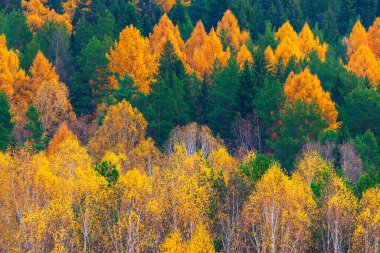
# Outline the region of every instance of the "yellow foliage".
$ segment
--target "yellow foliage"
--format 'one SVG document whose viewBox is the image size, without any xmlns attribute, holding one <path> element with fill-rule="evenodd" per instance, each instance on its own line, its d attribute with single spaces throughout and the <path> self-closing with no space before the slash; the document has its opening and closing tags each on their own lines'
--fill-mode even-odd
<svg viewBox="0 0 380 253">
<path fill-rule="evenodd" d="M 186 53 L 189 65 L 193 68 L 195 69 L 197 64 L 195 61 L 195 53 L 196 49 L 198 49 L 202 48 L 205 44 L 208 36 L 201 20 L 199 20 L 193 30 L 190 37 L 189 38 L 186 42 Z"/>
<path fill-rule="evenodd" d="M 185 253 L 185 246 L 183 245 L 181 233 L 179 231 L 175 231 L 169 235 L 165 240 L 165 242 L 161 245 L 160 252 L 161 253 Z"/>
<path fill-rule="evenodd" d="M 371 81 L 373 86 L 376 88 L 380 80 L 380 61 L 377 60 L 375 55 L 367 45 L 363 44 L 359 48 L 352 56 L 347 65 L 346 68 L 350 71 L 354 72 L 357 76 L 367 78 Z"/>
<path fill-rule="evenodd" d="M 378 251 L 379 247 L 378 243 L 380 236 L 380 189 L 376 188 L 372 188 L 367 190 L 364 194 L 360 202 L 359 213 L 357 220 L 357 223 L 353 238 L 353 252 L 363 253 L 366 252 L 374 252 Z"/>
<path fill-rule="evenodd" d="M 122 79 L 127 75 L 132 78 L 140 91 L 146 94 L 150 93 L 150 84 L 155 82 L 155 76 L 158 71 L 158 61 L 157 57 L 149 52 L 149 40 L 143 37 L 138 29 L 130 25 L 125 28 L 119 35 L 119 42 L 114 42 L 114 48 L 110 50 L 110 54 L 106 54 L 109 61 L 109 69 L 111 72 L 119 74 Z"/>
<path fill-rule="evenodd" d="M 111 151 L 115 153 L 119 153 L 128 154 L 140 141 L 144 139 L 147 125 L 147 123 L 142 114 L 127 101 L 123 100 L 123 101 L 114 106 L 110 106 L 102 125 L 89 142 L 89 149 L 97 158 L 101 158 L 104 155 L 105 151 Z"/>
<path fill-rule="evenodd" d="M 274 38 L 281 41 L 283 40 L 287 37 L 296 44 L 299 44 L 299 39 L 297 34 L 294 30 L 292 26 L 289 21 L 286 21 L 278 30 L 275 34 Z"/>
<path fill-rule="evenodd" d="M 48 154 L 52 154 L 56 152 L 57 151 L 60 144 L 61 143 L 64 141 L 71 139 L 72 140 L 77 140 L 77 138 L 68 127 L 66 122 L 63 122 L 59 127 L 57 131 L 49 143 L 49 145 L 46 151 Z"/>
<path fill-rule="evenodd" d="M 241 71 L 244 67 L 245 63 L 247 63 L 250 67 L 253 63 L 253 58 L 251 53 L 248 49 L 245 44 L 240 48 L 240 49 L 237 55 L 237 62 L 239 65 Z"/>
<path fill-rule="evenodd" d="M 295 101 L 300 100 L 303 102 L 310 103 L 313 101 L 317 103 L 321 109 L 324 117 L 328 123 L 331 129 L 335 129 L 339 127 L 337 120 L 338 113 L 333 102 L 330 97 L 330 93 L 324 91 L 318 78 L 318 76 L 311 74 L 309 69 L 307 68 L 299 74 L 290 74 L 284 86 L 284 92 L 286 96 L 288 101 Z"/>
<path fill-rule="evenodd" d="M 62 122 L 67 121 L 73 120 L 75 118 L 75 114 L 69 100 L 69 96 L 68 91 L 66 85 L 60 82 L 55 79 L 50 80 L 42 83 L 38 89 L 33 100 L 33 104 L 34 104 L 39 113 L 43 128 L 47 130 L 49 134 L 53 134 Z"/>
<path fill-rule="evenodd" d="M 211 151 L 208 157 L 208 160 L 213 171 L 215 176 L 219 176 L 222 173 L 226 183 L 226 185 L 228 184 L 228 180 L 231 172 L 237 166 L 237 162 L 234 158 L 230 156 L 226 148 L 222 147 L 219 148 L 219 149 Z"/>
<path fill-rule="evenodd" d="M 249 240 L 254 243 L 247 251 L 280 252 L 288 252 L 292 251 L 299 252 L 303 252 L 307 251 L 311 237 L 310 229 L 312 212 L 316 205 L 312 197 L 311 189 L 298 178 L 289 179 L 281 170 L 279 165 L 275 164 L 270 167 L 266 173 L 257 184 L 254 192 L 250 197 L 243 210 L 243 222 L 244 232 Z"/>
</svg>

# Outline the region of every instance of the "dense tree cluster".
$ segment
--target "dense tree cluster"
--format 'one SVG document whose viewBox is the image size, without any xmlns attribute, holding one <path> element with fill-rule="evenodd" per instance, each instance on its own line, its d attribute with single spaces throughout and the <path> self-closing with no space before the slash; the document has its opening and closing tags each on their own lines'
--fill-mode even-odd
<svg viewBox="0 0 380 253">
<path fill-rule="evenodd" d="M 380 168 L 380 3 L 375 0 L 292 1 L 288 0 L 253 1 L 181 0 L 5 0 L 0 3 L 0 176 L 0 252 L 333 252 L 379 252 Z"/>
</svg>

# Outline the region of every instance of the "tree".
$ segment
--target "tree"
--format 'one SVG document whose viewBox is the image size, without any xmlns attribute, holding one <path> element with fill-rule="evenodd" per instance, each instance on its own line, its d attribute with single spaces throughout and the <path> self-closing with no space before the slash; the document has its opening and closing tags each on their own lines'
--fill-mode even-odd
<svg viewBox="0 0 380 253">
<path fill-rule="evenodd" d="M 191 72 L 191 69 L 187 62 L 187 58 L 185 52 L 186 46 L 180 35 L 179 27 L 174 25 L 167 15 L 168 14 L 164 14 L 161 18 L 157 24 L 153 29 L 153 33 L 149 35 L 150 48 L 152 53 L 156 55 L 156 57 L 160 57 L 164 50 L 166 44 L 169 40 L 173 46 L 175 52 L 178 57 L 182 62 L 187 72 Z"/>
<path fill-rule="evenodd" d="M 62 122 L 72 120 L 76 118 L 69 100 L 69 96 L 67 88 L 64 84 L 54 79 L 51 80 L 42 83 L 42 85 L 38 89 L 33 100 L 33 104 L 34 104 L 40 116 L 43 127 L 48 133 L 51 137 L 56 130 Z"/>
<path fill-rule="evenodd" d="M 240 48 L 240 49 L 238 53 L 236 58 L 238 63 L 241 71 L 242 69 L 243 71 L 245 64 L 248 64 L 248 66 L 253 64 L 253 58 L 251 53 L 248 49 L 245 44 Z"/>
<path fill-rule="evenodd" d="M 77 115 L 93 113 L 97 105 L 101 103 L 110 91 L 109 77 L 111 73 L 108 68 L 109 61 L 106 56 L 107 53 L 113 42 L 107 37 L 102 41 L 98 40 L 96 37 L 92 37 L 86 46 L 81 51 L 77 58 L 77 70 L 74 74 L 74 79 L 71 85 L 71 102 Z M 121 87 L 124 80 L 118 80 L 119 88 Z M 126 82 L 127 77 L 124 78 Z"/>
<path fill-rule="evenodd" d="M 45 148 L 49 139 L 47 135 L 42 126 L 42 123 L 40 119 L 39 114 L 36 108 L 32 103 L 29 107 L 28 111 L 26 113 L 27 122 L 24 127 L 26 131 L 28 131 L 27 135 L 27 139 L 32 143 L 33 148 L 37 150 L 37 151 L 42 150 Z"/>
<path fill-rule="evenodd" d="M 34 96 L 39 88 L 42 84 L 43 82 L 47 82 L 51 80 L 54 80 L 59 81 L 59 77 L 57 73 L 56 72 L 55 68 L 43 54 L 41 51 L 38 51 L 36 56 L 33 61 L 32 65 L 29 70 L 30 75 L 31 74 L 30 84 L 31 100 L 33 96 Z"/>
<path fill-rule="evenodd" d="M 373 188 L 367 190 L 364 194 L 360 202 L 359 208 L 359 212 L 358 216 L 355 230 L 353 236 L 353 251 L 358 252 L 372 252 L 378 251 L 378 241 L 380 237 L 379 230 L 380 225 L 378 217 L 379 217 L 380 203 L 379 201 L 380 197 L 380 190 L 377 188 Z"/>
<path fill-rule="evenodd" d="M 377 87 L 380 80 L 380 70 L 379 63 L 377 60 L 375 55 L 367 45 L 363 44 L 359 48 L 351 57 L 349 61 L 347 66 L 347 70 L 354 72 L 358 77 L 362 77 L 367 78 L 372 82 L 373 87 Z"/>
<path fill-rule="evenodd" d="M 119 42 L 115 42 L 114 47 L 107 56 L 109 60 L 109 70 L 114 73 L 119 75 L 123 80 L 126 74 L 131 77 L 139 88 L 140 91 L 146 94 L 150 93 L 150 84 L 155 81 L 155 75 L 157 74 L 158 64 L 156 56 L 149 52 L 149 40 L 142 37 L 139 30 L 131 25 L 130 25 L 121 32 L 119 36 Z"/>
<path fill-rule="evenodd" d="M 368 44 L 372 51 L 376 56 L 379 61 L 380 59 L 380 47 L 378 42 L 380 38 L 380 19 L 378 16 L 371 27 L 369 27 L 367 35 L 368 43 Z"/>
<path fill-rule="evenodd" d="M 333 102 L 330 97 L 330 93 L 324 91 L 318 78 L 318 76 L 311 74 L 309 69 L 307 68 L 299 74 L 290 74 L 284 86 L 284 92 L 288 101 L 295 101 L 299 100 L 306 103 L 310 103 L 313 101 L 318 104 L 318 105 L 322 111 L 324 119 L 328 122 L 330 129 L 336 129 L 340 126 L 337 120 L 338 113 Z"/>
<path fill-rule="evenodd" d="M 31 1 L 22 0 L 21 4 L 24 10 L 24 13 L 26 17 L 26 20 L 30 26 L 31 31 L 36 31 L 41 27 L 47 22 L 51 21 L 61 25 L 65 26 L 68 31 L 71 31 L 73 27 L 71 23 L 70 15 L 66 14 L 58 14 L 54 9 L 52 10 L 45 6 L 47 0 L 29 0 Z"/>
<path fill-rule="evenodd" d="M 247 236 L 245 248 L 249 251 L 266 252 L 288 252 L 292 250 L 299 251 L 306 251 L 309 247 L 311 239 L 311 234 L 309 230 L 312 224 L 312 212 L 316 205 L 312 197 L 311 190 L 306 184 L 302 183 L 300 179 L 296 177 L 289 179 L 281 170 L 278 164 L 273 164 L 256 185 L 254 193 L 250 196 L 243 210 L 242 217 L 242 222 L 243 235 Z"/>
<path fill-rule="evenodd" d="M 58 129 L 50 141 L 46 151 L 49 154 L 55 154 L 58 150 L 61 143 L 68 140 L 77 140 L 77 138 L 68 127 L 66 122 L 63 122 L 59 127 Z"/>
<path fill-rule="evenodd" d="M 11 139 L 11 134 L 13 130 L 14 124 L 12 121 L 12 117 L 10 113 L 10 105 L 4 92 L 0 92 L 0 144 L 0 151 L 5 151 L 10 143 Z"/>
<path fill-rule="evenodd" d="M 303 144 L 310 140 L 316 141 L 321 133 L 325 130 L 328 125 L 326 121 L 322 116 L 322 112 L 319 106 L 315 102 L 307 103 L 298 100 L 287 104 L 286 103 L 284 110 L 279 113 L 278 121 L 274 127 L 274 130 L 270 142 L 269 141 L 270 147 L 275 151 L 275 157 L 281 161 L 285 168 L 290 169 L 294 161 L 295 156 L 301 148 Z M 286 149 L 282 148 L 286 145 Z"/>
<path fill-rule="evenodd" d="M 124 100 L 116 105 L 114 105 L 109 107 L 106 115 L 101 126 L 89 143 L 89 150 L 97 157 L 102 156 L 106 150 L 116 153 L 121 153 L 128 154 L 139 142 L 145 138 L 147 123 L 142 114 L 127 101 Z"/>
<path fill-rule="evenodd" d="M 225 47 L 231 46 L 234 51 L 238 52 L 241 46 L 247 42 L 250 36 L 248 32 L 241 32 L 239 26 L 238 21 L 231 11 L 227 10 L 224 14 L 222 18 L 218 23 L 216 32 L 221 39 L 222 42 Z"/>
<path fill-rule="evenodd" d="M 361 45 L 367 45 L 367 34 L 365 29 L 362 25 L 360 21 L 361 20 L 358 20 L 353 27 L 349 37 L 346 41 L 347 41 L 347 53 L 348 57 L 350 57 L 359 49 Z"/>
</svg>

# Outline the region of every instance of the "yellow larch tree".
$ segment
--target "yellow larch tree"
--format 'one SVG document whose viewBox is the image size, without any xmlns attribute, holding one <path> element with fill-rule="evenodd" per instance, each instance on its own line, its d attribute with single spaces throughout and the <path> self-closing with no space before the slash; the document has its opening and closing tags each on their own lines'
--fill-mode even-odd
<svg viewBox="0 0 380 253">
<path fill-rule="evenodd" d="M 180 1 L 174 0 L 155 0 L 155 3 L 161 6 L 162 11 L 166 13 L 169 13 L 172 8 L 175 4 L 180 3 L 185 6 L 190 6 L 191 4 L 191 0 L 178 0 Z"/>
<path fill-rule="evenodd" d="M 316 205 L 312 197 L 311 189 L 297 177 L 290 180 L 282 171 L 278 164 L 273 164 L 256 185 L 255 190 L 249 198 L 243 210 L 242 216 L 243 228 L 243 233 L 247 236 L 247 240 L 246 250 L 252 252 L 303 252 L 307 251 L 310 245 L 311 237 L 310 228 L 312 224 L 312 212 Z"/>
<path fill-rule="evenodd" d="M 158 71 L 158 57 L 150 52 L 149 40 L 141 35 L 140 31 L 132 25 L 125 28 L 119 35 L 119 42 L 115 41 L 114 46 L 107 55 L 109 62 L 109 70 L 113 73 L 118 74 L 123 79 L 127 75 L 132 78 L 140 91 L 146 94 L 150 93 L 150 84 L 155 81 L 155 76 Z"/>
<path fill-rule="evenodd" d="M 56 72 L 56 70 L 52 63 L 50 63 L 48 59 L 47 59 L 40 50 L 37 54 L 33 61 L 32 65 L 29 70 L 30 76 L 31 74 L 31 80 L 30 78 L 31 84 L 30 89 L 32 94 L 34 95 L 43 82 L 49 81 L 53 79 L 57 81 L 59 81 L 59 76 Z"/>
<path fill-rule="evenodd" d="M 286 36 L 280 42 L 276 49 L 274 54 L 275 58 L 275 63 L 279 63 L 280 59 L 281 59 L 284 65 L 286 66 L 289 62 L 292 57 L 294 57 L 296 61 L 299 61 L 303 56 L 303 55 L 296 42 L 292 41 L 290 37 Z"/>
<path fill-rule="evenodd" d="M 164 49 L 166 43 L 170 41 L 173 46 L 174 51 L 184 65 L 187 72 L 191 72 L 191 68 L 187 62 L 187 58 L 185 53 L 186 49 L 185 42 L 182 40 L 178 26 L 174 26 L 174 25 L 166 13 L 160 18 L 158 23 L 154 26 L 153 31 L 149 36 L 150 46 L 150 51 L 154 54 L 159 58 Z"/>
<path fill-rule="evenodd" d="M 238 53 L 236 58 L 239 65 L 241 71 L 243 69 L 245 64 L 248 64 L 250 67 L 253 63 L 253 58 L 251 53 L 248 49 L 245 44 L 240 48 L 240 49 Z"/>
<path fill-rule="evenodd" d="M 193 68 L 195 69 L 196 64 L 194 60 L 196 48 L 202 48 L 206 42 L 208 35 L 201 20 L 199 20 L 193 30 L 190 37 L 189 38 L 186 42 L 186 53 L 189 65 Z"/>
<path fill-rule="evenodd" d="M 89 150 L 96 158 L 101 158 L 107 150 L 117 153 L 128 154 L 139 142 L 145 138 L 147 123 L 142 114 L 127 101 L 123 100 L 123 101 L 115 105 L 109 107 L 102 125 L 89 142 Z"/>
<path fill-rule="evenodd" d="M 195 49 L 193 59 L 194 69 L 198 77 L 199 77 L 202 81 L 205 75 L 210 75 L 213 71 L 214 63 L 218 66 L 226 66 L 231 55 L 228 47 L 226 52 L 223 50 L 223 46 L 214 29 L 211 30 L 207 37 L 204 45 Z"/>
<path fill-rule="evenodd" d="M 364 44 L 360 46 L 358 50 L 354 53 L 350 59 L 346 68 L 350 71 L 354 72 L 357 76 L 367 78 L 371 81 L 373 86 L 376 88 L 380 80 L 380 61 L 377 60 L 375 55 L 368 46 Z"/>
<path fill-rule="evenodd" d="M 306 23 L 305 23 L 300 33 L 299 34 L 299 47 L 301 51 L 304 55 L 307 55 L 311 53 L 314 49 L 317 53 L 319 58 L 323 61 L 325 61 L 325 57 L 327 50 L 328 47 L 326 43 L 321 44 L 318 37 L 315 37 L 308 24 Z"/>
<path fill-rule="evenodd" d="M 69 94 L 66 85 L 52 78 L 50 81 L 43 82 L 41 86 L 38 89 L 33 99 L 33 103 L 38 111 L 40 116 L 41 121 L 44 129 L 51 135 L 53 134 L 62 122 L 67 121 L 73 120 L 75 118 L 75 114 L 69 100 Z"/>
<path fill-rule="evenodd" d="M 380 60 L 380 42 L 379 44 L 380 38 L 380 17 L 377 17 L 374 22 L 372 26 L 368 28 L 367 38 L 368 44 L 374 54 L 375 54 L 377 59 Z"/>
<path fill-rule="evenodd" d="M 336 109 L 334 102 L 331 100 L 330 93 L 323 90 L 321 83 L 317 75 L 311 74 L 309 69 L 307 68 L 299 74 L 295 75 L 291 73 L 287 79 L 284 88 L 284 92 L 288 101 L 295 101 L 300 100 L 303 102 L 310 103 L 314 101 L 318 104 L 322 111 L 323 116 L 328 123 L 330 129 L 336 129 L 340 126 L 337 120 L 338 113 Z"/>
<path fill-rule="evenodd" d="M 286 21 L 278 30 L 275 34 L 274 38 L 280 41 L 284 40 L 287 36 L 288 37 L 295 43 L 298 44 L 299 42 L 299 38 L 297 34 L 293 28 L 289 21 Z"/>
<path fill-rule="evenodd" d="M 80 5 L 85 7 L 82 7 L 82 10 L 88 10 L 88 9 L 92 2 L 92 0 L 67 0 L 61 4 L 64 11 L 64 13 L 68 15 L 70 18 L 70 20 L 72 20 L 74 16 L 76 10 L 79 4 Z"/>
<path fill-rule="evenodd" d="M 25 14 L 27 23 L 29 24 L 32 31 L 36 31 L 41 27 L 48 21 L 52 21 L 65 26 L 68 32 L 71 32 L 72 28 L 71 19 L 68 14 L 59 14 L 44 5 L 47 4 L 47 0 L 21 0 L 21 4 Z"/>
<path fill-rule="evenodd" d="M 227 10 L 224 14 L 222 18 L 218 23 L 216 32 L 223 42 L 224 42 L 229 46 L 231 46 L 234 51 L 237 52 L 243 44 L 245 44 L 249 38 L 249 33 L 245 31 L 241 32 L 238 22 L 237 18 L 234 15 L 231 10 Z"/>
<path fill-rule="evenodd" d="M 6 38 L 3 33 L 0 37 L 0 91 L 4 92 L 12 103 L 13 96 L 17 89 L 25 83 L 26 77 L 25 71 L 20 68 L 19 60 L 17 51 L 9 50 L 7 48 L 6 42 Z"/>
<path fill-rule="evenodd" d="M 371 188 L 366 191 L 362 197 L 359 208 L 359 214 L 357 220 L 357 224 L 354 232 L 353 241 L 353 252 L 363 253 L 366 252 L 379 252 L 380 230 L 380 188 Z"/>
<path fill-rule="evenodd" d="M 349 37 L 346 41 L 347 43 L 347 53 L 348 57 L 350 57 L 358 50 L 361 45 L 367 45 L 367 34 L 365 29 L 360 21 L 361 20 L 358 20 L 353 27 Z"/>
</svg>

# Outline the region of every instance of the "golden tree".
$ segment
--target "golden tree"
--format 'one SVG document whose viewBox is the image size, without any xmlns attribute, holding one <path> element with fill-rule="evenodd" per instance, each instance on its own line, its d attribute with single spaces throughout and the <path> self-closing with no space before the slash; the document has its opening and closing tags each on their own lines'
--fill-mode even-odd
<svg viewBox="0 0 380 253">
<path fill-rule="evenodd" d="M 379 43 L 380 39 L 380 17 L 377 17 L 371 27 L 369 27 L 367 35 L 368 44 L 372 51 L 376 56 L 379 61 L 380 59 L 380 47 Z"/>
<path fill-rule="evenodd" d="M 161 55 L 167 42 L 171 42 L 173 46 L 174 51 L 178 57 L 182 62 L 184 64 L 185 68 L 188 72 L 191 72 L 191 69 L 187 62 L 187 58 L 185 53 L 186 49 L 185 42 L 182 40 L 178 26 L 175 26 L 169 18 L 166 13 L 160 18 L 160 19 L 153 29 L 153 33 L 149 34 L 150 48 L 151 52 L 159 58 Z"/>
<path fill-rule="evenodd" d="M 201 20 L 199 20 L 194 28 L 192 33 L 188 40 L 186 42 L 186 53 L 188 62 L 191 67 L 195 69 L 196 65 L 195 60 L 194 62 L 195 53 L 196 49 L 202 48 L 206 42 L 206 41 L 208 37 L 207 33 Z"/>
<path fill-rule="evenodd" d="M 331 100 L 330 93 L 323 90 L 323 89 L 317 75 L 312 75 L 307 67 L 306 69 L 299 74 L 294 75 L 292 72 L 288 77 L 284 86 L 284 92 L 288 101 L 295 101 L 300 100 L 307 103 L 316 102 L 321 109 L 324 117 L 328 123 L 331 129 L 335 129 L 339 127 L 339 123 L 337 121 L 338 112 L 336 110 L 334 102 Z"/>
<path fill-rule="evenodd" d="M 347 40 L 347 53 L 348 57 L 350 57 L 358 50 L 361 45 L 367 45 L 367 34 L 365 29 L 362 25 L 359 19 L 355 24 L 349 37 Z"/>
<path fill-rule="evenodd" d="M 57 81 L 59 81 L 59 77 L 57 73 L 55 68 L 43 54 L 40 50 L 37 54 L 33 61 L 32 65 L 29 70 L 31 77 L 30 82 L 31 80 L 30 90 L 33 95 L 34 95 L 43 82 L 45 82 L 49 81 L 53 79 Z"/>
<path fill-rule="evenodd" d="M 240 48 L 240 49 L 238 53 L 237 54 L 237 63 L 238 63 L 241 70 L 243 69 L 245 64 L 247 63 L 250 67 L 253 63 L 253 58 L 251 53 L 248 49 L 245 44 Z"/>
<path fill-rule="evenodd" d="M 224 43 L 225 41 L 227 45 L 231 46 L 234 51 L 238 52 L 238 51 L 242 45 L 246 43 L 249 38 L 249 33 L 245 31 L 241 32 L 237 19 L 230 10 L 227 10 L 224 14 L 221 20 L 221 21 L 218 22 L 216 31 L 218 35 L 222 40 Z"/>
<path fill-rule="evenodd" d="M 56 130 L 62 122 L 67 121 L 73 120 L 75 118 L 75 114 L 71 105 L 69 98 L 68 90 L 66 85 L 52 78 L 50 81 L 43 82 L 41 86 L 38 89 L 33 100 L 33 104 L 34 104 L 39 113 L 42 124 L 44 129 L 51 135 L 56 132 Z"/>
<path fill-rule="evenodd" d="M 102 125 L 89 142 L 89 150 L 97 157 L 102 157 L 107 150 L 111 151 L 117 154 L 118 153 L 128 154 L 138 143 L 144 139 L 147 126 L 147 123 L 142 114 L 127 101 L 123 100 L 123 101 L 114 106 L 110 106 Z"/>
<path fill-rule="evenodd" d="M 371 188 L 366 191 L 363 196 L 360 202 L 359 210 L 359 214 L 357 219 L 357 223 L 353 238 L 353 252 L 359 252 L 357 253 L 366 252 L 375 252 L 379 251 L 380 229 L 380 189 L 376 188 Z"/>
<path fill-rule="evenodd" d="M 36 31 L 41 27 L 48 21 L 52 21 L 65 26 L 67 31 L 71 32 L 72 28 L 71 20 L 69 14 L 63 14 L 61 15 L 55 12 L 55 10 L 51 10 L 44 5 L 47 4 L 47 0 L 21 0 L 21 4 L 24 10 L 24 15 L 25 13 L 27 23 L 29 24 L 32 31 Z"/>
<path fill-rule="evenodd" d="M 350 71 L 354 72 L 357 76 L 367 78 L 371 81 L 373 86 L 377 88 L 380 78 L 380 64 L 377 60 L 375 55 L 367 45 L 363 44 L 359 48 L 352 56 L 347 65 L 346 68 Z"/>
<path fill-rule="evenodd" d="M 193 67 L 198 77 L 203 80 L 204 76 L 212 73 L 213 71 L 214 63 L 218 66 L 226 66 L 230 57 L 230 53 L 229 48 L 225 51 L 223 51 L 223 46 L 217 35 L 213 29 L 211 29 L 210 33 L 209 33 L 203 46 L 195 49 L 194 53 L 193 62 L 194 66 Z"/>
<path fill-rule="evenodd" d="M 243 232 L 247 237 L 248 241 L 247 250 L 253 252 L 305 252 L 309 248 L 311 237 L 310 229 L 312 220 L 311 221 L 312 212 L 316 205 L 312 197 L 311 189 L 297 177 L 290 179 L 283 173 L 278 165 L 272 165 L 266 173 L 257 184 L 255 188 L 255 192 L 251 195 L 243 210 L 242 216 L 243 228 Z"/>
<path fill-rule="evenodd" d="M 299 38 L 297 34 L 294 30 L 292 26 L 289 21 L 286 21 L 278 30 L 275 34 L 274 38 L 281 41 L 283 40 L 287 37 L 289 37 L 291 41 L 298 45 L 299 43 Z"/>
<path fill-rule="evenodd" d="M 130 76 L 134 81 L 140 91 L 146 94 L 150 92 L 150 84 L 155 81 L 155 76 L 158 71 L 158 60 L 156 56 L 149 52 L 149 40 L 143 37 L 138 29 L 130 25 L 125 28 L 119 35 L 119 42 L 114 42 L 114 48 L 110 50 L 110 54 L 106 54 L 109 61 L 109 68 L 111 72 L 116 73 L 123 79 L 126 75 Z"/>
</svg>

